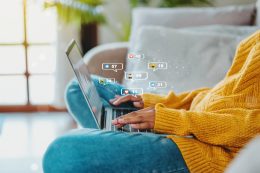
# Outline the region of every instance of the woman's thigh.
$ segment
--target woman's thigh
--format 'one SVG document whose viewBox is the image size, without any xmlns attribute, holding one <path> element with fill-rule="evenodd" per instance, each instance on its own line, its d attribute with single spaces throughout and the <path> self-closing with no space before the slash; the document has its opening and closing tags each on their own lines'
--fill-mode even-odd
<svg viewBox="0 0 260 173">
<path fill-rule="evenodd" d="M 154 134 L 135 133 L 113 132 L 89 129 L 84 129 L 75 131 L 60 138 L 53 142 L 48 149 L 45 155 L 43 164 L 45 173 L 55 173 L 59 172 L 64 173 L 69 173 L 73 172 L 82 173 L 113 173 L 117 172 L 122 173 L 186 173 L 188 170 L 180 152 L 176 144 L 166 137 Z"/>
</svg>

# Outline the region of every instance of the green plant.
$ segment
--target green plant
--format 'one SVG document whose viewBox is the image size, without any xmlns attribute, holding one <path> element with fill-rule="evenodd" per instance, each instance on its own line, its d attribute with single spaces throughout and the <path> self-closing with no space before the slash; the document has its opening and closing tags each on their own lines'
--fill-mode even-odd
<svg viewBox="0 0 260 173">
<path fill-rule="evenodd" d="M 172 7 L 189 6 L 195 6 L 208 5 L 212 5 L 211 0 L 159 0 L 157 4 L 158 7 Z M 150 5 L 152 1 L 146 0 L 130 0 L 132 7 L 143 6 L 148 6 Z"/>
<path fill-rule="evenodd" d="M 212 3 L 213 0 L 157 0 L 155 4 L 156 7 L 176 7 L 193 6 L 210 6 L 214 5 Z M 154 5 L 152 1 L 150 0 L 129 0 L 130 3 L 133 9 L 134 8 L 140 6 L 149 6 Z M 120 37 L 123 38 L 122 41 L 126 41 L 129 39 L 131 31 L 130 28 L 132 26 L 126 23 L 128 25 L 124 27 L 125 29 L 124 35 Z"/>
<path fill-rule="evenodd" d="M 159 5 L 162 7 L 171 7 L 186 6 L 195 6 L 208 5 L 212 5 L 211 1 L 209 0 L 165 0 Z"/>
<path fill-rule="evenodd" d="M 58 15 L 59 18 L 66 23 L 86 24 L 95 23 L 104 23 L 105 21 L 105 17 L 103 14 L 102 9 L 102 5 L 104 4 L 103 0 L 45 0 L 44 4 L 45 8 L 56 7 Z"/>
</svg>

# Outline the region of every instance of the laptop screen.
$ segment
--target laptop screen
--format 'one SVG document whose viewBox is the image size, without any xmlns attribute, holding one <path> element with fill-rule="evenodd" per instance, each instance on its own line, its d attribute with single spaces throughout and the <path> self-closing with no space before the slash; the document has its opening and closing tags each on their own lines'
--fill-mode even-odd
<svg viewBox="0 0 260 173">
<path fill-rule="evenodd" d="M 95 117 L 97 125 L 100 127 L 101 118 L 102 110 L 102 102 L 94 84 L 87 69 L 87 67 L 83 60 L 81 51 L 75 41 L 73 40 L 70 44 L 68 49 L 66 53 L 71 64 L 75 74 L 77 78 L 82 92 L 88 104 L 92 109 L 92 113 Z"/>
</svg>

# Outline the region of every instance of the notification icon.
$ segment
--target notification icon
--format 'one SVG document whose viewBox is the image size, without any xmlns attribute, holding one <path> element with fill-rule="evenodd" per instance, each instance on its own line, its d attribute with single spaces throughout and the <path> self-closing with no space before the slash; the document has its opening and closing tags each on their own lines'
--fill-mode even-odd
<svg viewBox="0 0 260 173">
<path fill-rule="evenodd" d="M 105 85 L 115 83 L 115 78 L 99 78 L 99 82 L 101 85 Z"/>
<path fill-rule="evenodd" d="M 128 58 L 132 59 L 133 58 L 136 56 L 133 54 L 128 54 Z"/>
<path fill-rule="evenodd" d="M 141 88 L 124 88 L 122 89 L 121 90 L 121 94 L 122 96 L 131 94 L 132 95 L 136 96 L 137 95 L 143 94 L 143 89 Z"/>
<path fill-rule="evenodd" d="M 149 87 L 154 89 L 165 88 L 167 87 L 167 82 L 163 81 L 150 81 L 149 83 Z"/>
<path fill-rule="evenodd" d="M 109 69 L 110 65 L 109 67 L 109 64 L 105 64 L 104 67 L 105 69 Z"/>
<path fill-rule="evenodd" d="M 119 70 L 123 70 L 123 66 L 124 68 L 123 63 L 103 63 L 102 66 L 102 70 L 109 70 L 117 72 Z"/>
<path fill-rule="evenodd" d="M 148 73 L 146 72 L 125 72 L 125 79 L 128 80 L 146 80 L 148 77 Z"/>
<path fill-rule="evenodd" d="M 168 66 L 167 62 L 149 62 L 148 65 L 148 69 L 150 69 L 154 71 L 159 70 L 167 70 Z"/>
<path fill-rule="evenodd" d="M 139 54 L 129 53 L 128 56 L 129 59 L 135 60 L 139 60 L 145 58 L 145 55 L 143 54 Z"/>
</svg>

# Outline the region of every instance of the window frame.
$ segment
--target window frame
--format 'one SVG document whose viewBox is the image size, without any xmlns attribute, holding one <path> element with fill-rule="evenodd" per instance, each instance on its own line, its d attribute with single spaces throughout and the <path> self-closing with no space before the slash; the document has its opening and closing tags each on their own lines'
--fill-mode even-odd
<svg viewBox="0 0 260 173">
<path fill-rule="evenodd" d="M 0 43 L 0 46 L 9 46 L 7 47 L 16 46 L 23 46 L 23 47 L 25 51 L 25 73 L 23 74 L 10 74 L 12 73 L 6 74 L 0 74 L 0 76 L 24 76 L 26 79 L 27 102 L 27 103 L 23 105 L 0 105 L 0 112 L 33 112 L 37 111 L 54 112 L 63 112 L 67 110 L 64 108 L 56 108 L 55 106 L 49 105 L 35 105 L 31 104 L 30 99 L 30 92 L 29 79 L 32 74 L 29 73 L 28 64 L 28 50 L 29 46 L 48 46 L 54 44 L 52 43 L 29 43 L 28 41 L 27 34 L 28 36 L 27 29 L 27 0 L 22 0 L 23 10 L 23 27 L 24 31 L 23 36 L 24 34 L 24 39 L 22 43 Z M 45 75 L 43 76 L 51 75 L 53 75 L 49 73 L 37 73 L 37 77 L 39 75 Z"/>
</svg>

